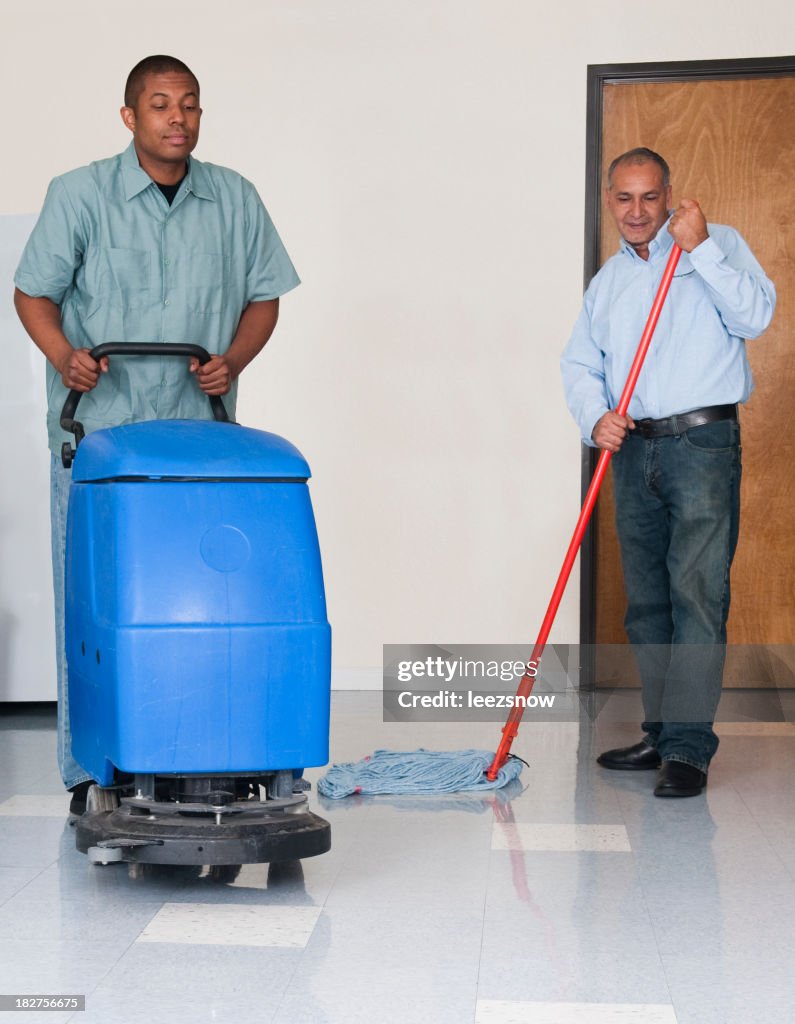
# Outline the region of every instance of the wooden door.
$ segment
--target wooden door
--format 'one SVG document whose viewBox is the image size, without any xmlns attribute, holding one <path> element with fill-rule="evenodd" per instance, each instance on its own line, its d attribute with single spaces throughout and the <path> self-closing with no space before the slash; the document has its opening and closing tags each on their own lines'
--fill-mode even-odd
<svg viewBox="0 0 795 1024">
<path fill-rule="evenodd" d="M 795 190 L 795 74 L 776 77 L 697 81 L 630 82 L 603 85 L 601 182 L 613 157 L 640 144 L 662 153 L 671 167 L 674 206 L 682 196 L 698 199 L 709 221 L 730 224 L 739 230 L 777 287 L 778 303 L 773 323 L 762 338 L 747 345 L 757 390 L 741 411 L 743 478 L 740 542 L 733 568 L 726 686 L 795 686 L 795 512 Z M 609 645 L 626 645 L 623 623 L 625 601 L 615 529 L 611 480 L 603 490 L 596 530 L 595 639 L 597 643 L 596 685 L 638 685 L 629 651 Z M 603 204 L 599 237 L 600 263 L 616 251 L 620 238 Z"/>
</svg>

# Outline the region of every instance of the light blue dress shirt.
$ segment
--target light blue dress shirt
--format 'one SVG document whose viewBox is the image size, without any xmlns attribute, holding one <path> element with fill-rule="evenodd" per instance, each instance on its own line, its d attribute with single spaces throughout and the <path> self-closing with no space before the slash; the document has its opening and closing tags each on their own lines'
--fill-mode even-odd
<svg viewBox="0 0 795 1024">
<path fill-rule="evenodd" d="M 29 296 L 49 298 L 60 307 L 63 332 L 75 348 L 92 347 L 105 342 L 181 342 L 201 345 L 212 354 L 224 354 L 234 337 L 242 312 L 249 303 L 274 299 L 296 286 L 300 281 L 272 222 L 253 185 L 234 171 L 190 158 L 188 171 L 170 207 L 157 185 L 140 166 L 132 143 L 124 153 L 56 177 L 50 184 L 42 212 L 26 246 L 14 279 L 18 288 Z M 77 416 L 87 431 L 152 418 L 211 418 L 209 401 L 189 372 L 187 359 L 143 357 L 111 357 L 109 374 L 103 374 L 96 388 L 82 397 Z M 58 422 L 67 392 L 53 366 L 47 365 L 48 429 L 50 448 L 57 453 L 66 438 Z M 231 419 L 235 416 L 236 382 L 223 400 Z"/>
<path fill-rule="evenodd" d="M 745 402 L 754 387 L 745 349 L 745 340 L 756 338 L 770 323 L 776 304 L 776 290 L 740 235 L 728 226 L 709 224 L 709 237 L 690 253 L 682 253 L 628 411 L 634 419 L 661 418 L 707 406 Z M 567 403 L 586 443 L 593 446 L 592 431 L 602 414 L 617 407 L 673 243 L 667 221 L 649 245 L 649 260 L 644 260 L 625 242 L 595 275 L 585 294 L 582 310 L 560 362 Z"/>
</svg>

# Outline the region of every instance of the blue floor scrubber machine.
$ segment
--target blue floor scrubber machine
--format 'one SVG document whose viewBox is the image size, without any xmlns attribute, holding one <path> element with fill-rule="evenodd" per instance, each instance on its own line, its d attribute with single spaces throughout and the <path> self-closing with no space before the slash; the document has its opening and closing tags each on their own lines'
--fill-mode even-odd
<svg viewBox="0 0 795 1024">
<path fill-rule="evenodd" d="M 66 442 L 61 458 L 72 467 L 66 546 L 66 647 L 73 754 L 97 783 L 88 790 L 87 811 L 76 823 L 76 846 L 94 862 L 217 865 L 294 860 L 323 853 L 330 848 L 330 824 L 310 811 L 301 769 L 327 764 L 330 692 L 330 636 L 318 542 L 308 488 L 309 466 L 296 448 L 279 436 L 229 423 L 221 399 L 211 398 L 215 421 L 147 421 L 85 433 L 75 417 L 80 394 L 71 391 L 63 410 L 61 425 L 75 436 L 75 447 Z M 92 356 L 184 356 L 206 362 L 210 355 L 197 346 L 109 344 L 93 349 Z"/>
</svg>

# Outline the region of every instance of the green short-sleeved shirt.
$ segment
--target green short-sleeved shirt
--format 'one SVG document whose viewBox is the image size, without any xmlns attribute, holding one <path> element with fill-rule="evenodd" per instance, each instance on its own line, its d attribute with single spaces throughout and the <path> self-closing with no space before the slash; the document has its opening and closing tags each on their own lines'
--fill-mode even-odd
<svg viewBox="0 0 795 1024">
<path fill-rule="evenodd" d="M 246 305 L 275 298 L 295 287 L 300 281 L 276 230 L 252 183 L 228 169 L 190 158 L 188 171 L 171 206 L 151 178 L 140 166 L 132 143 L 124 153 L 59 176 L 51 182 L 40 216 L 23 253 L 15 278 L 16 286 L 29 296 L 49 298 L 60 307 L 63 331 L 75 348 L 94 347 L 105 342 L 181 342 L 201 345 L 214 355 L 227 351 Z M 188 370 L 187 359 L 111 357 L 109 374 L 102 376 L 96 388 L 81 398 L 78 415 L 86 431 L 153 418 L 211 418 L 209 402 Z M 48 440 L 54 453 L 69 438 L 58 423 L 67 392 L 54 368 L 47 364 Z M 230 418 L 234 418 L 236 387 L 224 399 Z"/>
</svg>

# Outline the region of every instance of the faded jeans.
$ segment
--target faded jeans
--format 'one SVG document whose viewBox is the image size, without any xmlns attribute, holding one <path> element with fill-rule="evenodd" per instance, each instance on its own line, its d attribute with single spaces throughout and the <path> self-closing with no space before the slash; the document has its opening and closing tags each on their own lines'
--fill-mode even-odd
<svg viewBox="0 0 795 1024">
<path fill-rule="evenodd" d="M 727 420 L 691 428 L 673 436 L 645 439 L 632 433 L 613 459 L 616 518 L 628 603 L 625 626 L 641 675 L 646 737 L 663 759 L 683 762 L 706 772 L 719 743 L 712 727 L 721 693 L 730 595 L 730 568 L 738 540 L 741 457 L 739 423 Z"/>
<path fill-rule="evenodd" d="M 57 753 L 59 768 L 65 785 L 68 789 L 91 777 L 74 759 L 71 750 L 71 734 L 69 714 L 68 676 L 65 651 L 65 544 L 69 489 L 71 482 L 71 470 L 64 468 L 59 457 L 51 454 L 51 534 L 55 620 L 55 635 L 57 682 Z"/>
</svg>

